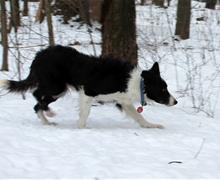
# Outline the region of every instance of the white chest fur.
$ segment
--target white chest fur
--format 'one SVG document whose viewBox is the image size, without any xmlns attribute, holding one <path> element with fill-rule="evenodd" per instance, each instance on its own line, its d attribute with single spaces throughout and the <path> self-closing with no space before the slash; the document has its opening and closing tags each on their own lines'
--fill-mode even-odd
<svg viewBox="0 0 220 180">
<path fill-rule="evenodd" d="M 133 102 L 138 101 L 140 98 L 140 70 L 137 68 L 136 68 L 131 72 L 131 76 L 129 80 L 128 81 L 128 87 L 126 91 L 127 92 L 121 93 L 119 92 L 106 95 L 100 95 L 95 97 L 95 98 L 97 101 L 112 102 L 117 101 L 115 102 L 129 104 Z"/>
</svg>

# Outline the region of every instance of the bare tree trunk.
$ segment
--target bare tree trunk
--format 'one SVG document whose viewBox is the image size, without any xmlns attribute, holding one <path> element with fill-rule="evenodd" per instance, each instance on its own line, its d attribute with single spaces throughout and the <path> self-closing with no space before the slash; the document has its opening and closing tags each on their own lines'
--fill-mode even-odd
<svg viewBox="0 0 220 180">
<path fill-rule="evenodd" d="M 141 5 L 145 5 L 146 1 L 147 0 L 141 0 Z"/>
<path fill-rule="evenodd" d="M 17 32 L 17 30 L 20 25 L 20 16 L 19 5 L 19 1 L 17 0 L 10 0 L 11 14 L 11 26 L 14 27 L 15 32 Z"/>
<path fill-rule="evenodd" d="M 103 5 L 102 12 L 102 41 L 103 39 L 102 48 L 102 56 L 109 56 L 115 58 L 119 58 L 123 60 L 127 60 L 133 64 L 137 64 L 137 52 L 136 33 L 135 14 L 136 16 L 135 9 L 135 4 L 134 0 L 105 0 Z"/>
<path fill-rule="evenodd" d="M 191 10 L 191 0 L 178 0 L 177 16 L 177 20 L 176 25 L 175 35 L 177 35 L 182 39 L 188 39 L 190 34 L 190 26 Z"/>
<path fill-rule="evenodd" d="M 22 77 L 21 76 L 22 72 L 21 71 L 21 54 L 20 50 L 19 45 L 18 33 L 16 32 L 15 31 L 14 36 L 15 41 L 14 44 L 16 53 L 15 51 L 14 55 L 16 62 L 18 76 L 18 80 L 21 81 Z M 25 96 L 23 92 L 22 94 L 22 98 L 25 99 Z"/>
<path fill-rule="evenodd" d="M 8 71 L 8 43 L 7 26 L 7 20 L 6 11 L 5 0 L 1 0 L 1 5 L 0 3 L 1 7 L 1 32 L 3 51 L 3 57 L 2 61 L 3 59 L 1 70 Z"/>
<path fill-rule="evenodd" d="M 50 4 L 48 0 L 44 0 L 45 4 L 45 7 L 47 19 L 48 29 L 49 41 L 49 45 L 51 46 L 55 45 L 54 39 L 53 28 L 51 13 L 51 11 Z"/>
<path fill-rule="evenodd" d="M 162 7 L 164 7 L 164 0 L 154 0 L 151 2 L 157 6 Z"/>
<path fill-rule="evenodd" d="M 11 0 L 14 1 L 14 6 L 15 4 L 14 10 L 16 22 L 16 26 L 19 27 L 20 25 L 20 9 L 19 0 Z"/>
<path fill-rule="evenodd" d="M 23 0 L 23 13 L 22 11 L 23 16 L 28 16 L 28 0 Z"/>
<path fill-rule="evenodd" d="M 90 20 L 89 8 L 89 4 L 88 0 L 81 0 L 78 2 L 79 14 L 80 16 L 83 21 L 89 25 L 91 25 Z"/>
<path fill-rule="evenodd" d="M 94 41 L 92 36 L 92 32 L 91 29 L 92 25 L 90 19 L 89 4 L 88 0 L 83 0 L 78 2 L 80 16 L 82 20 L 86 23 L 87 27 L 87 31 L 90 37 L 91 42 L 95 57 L 96 55 L 96 51 Z"/>
<path fill-rule="evenodd" d="M 93 20 L 95 20 L 99 22 L 101 21 L 101 9 L 103 1 L 104 0 L 89 0 L 89 8 L 90 18 Z"/>
<path fill-rule="evenodd" d="M 206 8 L 211 9 L 215 9 L 215 8 L 217 1 L 218 0 L 207 0 L 206 4 Z"/>
<path fill-rule="evenodd" d="M 36 15 L 35 21 L 41 23 L 42 23 L 45 17 L 45 5 L 44 0 L 40 0 L 38 8 Z"/>
</svg>

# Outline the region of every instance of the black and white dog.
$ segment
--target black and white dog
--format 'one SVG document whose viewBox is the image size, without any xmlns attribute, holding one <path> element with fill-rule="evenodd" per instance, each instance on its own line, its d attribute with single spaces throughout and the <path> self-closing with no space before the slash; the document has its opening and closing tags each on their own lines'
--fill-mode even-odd
<svg viewBox="0 0 220 180">
<path fill-rule="evenodd" d="M 167 91 L 167 85 L 160 75 L 159 67 L 158 63 L 154 63 L 153 67 L 149 70 L 142 71 L 137 67 L 125 61 L 109 58 L 94 57 L 83 54 L 72 48 L 57 45 L 38 52 L 30 68 L 30 72 L 27 78 L 21 81 L 3 80 L 0 81 L 0 87 L 3 87 L 7 89 L 11 92 L 24 92 L 31 89 L 33 90 L 33 96 L 36 98 L 37 102 L 34 109 L 44 124 L 52 124 L 47 119 L 45 115 L 49 114 L 50 110 L 48 106 L 51 103 L 55 101 L 66 91 L 68 86 L 74 87 L 80 94 L 79 102 L 80 106 L 79 119 L 78 124 L 79 128 L 85 128 L 87 119 L 90 111 L 93 99 L 100 101 L 114 102 L 119 104 L 124 111 L 128 115 L 138 122 L 141 127 L 148 128 L 163 128 L 163 125 L 149 123 L 138 113 L 133 105 L 133 102 L 143 100 L 143 98 L 149 99 L 168 106 L 172 106 L 178 103 L 173 96 Z M 140 85 L 142 83 L 142 90 Z"/>
</svg>

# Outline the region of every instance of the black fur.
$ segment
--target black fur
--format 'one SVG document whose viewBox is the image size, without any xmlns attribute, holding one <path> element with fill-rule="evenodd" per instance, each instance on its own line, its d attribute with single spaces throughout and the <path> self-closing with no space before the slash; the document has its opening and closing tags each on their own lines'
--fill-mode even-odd
<svg viewBox="0 0 220 180">
<path fill-rule="evenodd" d="M 34 109 L 37 111 L 40 109 L 44 110 L 48 110 L 48 104 L 56 100 L 57 99 L 53 97 L 62 93 L 67 90 L 67 85 L 72 85 L 77 91 L 83 86 L 86 95 L 91 96 L 96 96 L 100 94 L 106 94 L 118 92 L 125 92 L 127 88 L 127 82 L 130 76 L 130 72 L 135 67 L 128 62 L 115 59 L 107 58 L 96 57 L 90 56 L 83 54 L 72 48 L 58 45 L 58 46 L 49 47 L 46 49 L 38 52 L 31 66 L 29 76 L 24 80 L 19 82 L 13 81 L 9 81 L 9 85 L 8 89 L 13 92 L 19 92 L 26 91 L 32 88 L 37 88 L 33 94 L 38 102 Z"/>
<path fill-rule="evenodd" d="M 21 81 L 9 81 L 8 88 L 11 92 L 23 92 L 35 88 L 33 95 L 36 99 L 37 103 L 34 108 L 36 112 L 40 110 L 48 111 L 49 109 L 48 105 L 52 102 L 56 101 L 59 95 L 66 91 L 68 85 L 73 86 L 76 90 L 80 90 L 83 86 L 84 93 L 88 96 L 94 97 L 101 94 L 104 95 L 119 92 L 126 92 L 128 83 L 131 73 L 135 66 L 126 61 L 122 61 L 117 59 L 105 58 L 90 56 L 83 54 L 72 48 L 58 45 L 58 46 L 49 47 L 37 53 L 37 54 L 30 68 L 30 73 L 26 79 Z M 159 103 L 169 105 L 170 95 L 167 89 L 167 85 L 161 77 L 158 63 L 154 63 L 153 67 L 147 71 L 142 71 L 141 75 L 144 79 L 145 91 L 146 95 L 151 99 Z M 124 108 L 119 104 L 115 105 L 121 110 Z M 173 104 L 173 105 L 177 103 L 176 99 Z"/>
<path fill-rule="evenodd" d="M 10 92 L 23 92 L 28 90 L 29 89 L 34 88 L 37 84 L 37 80 L 36 82 L 35 77 L 33 73 L 30 73 L 28 77 L 24 80 L 20 81 L 16 81 L 10 80 L 9 82 L 9 86 L 8 88 Z"/>
<path fill-rule="evenodd" d="M 116 107 L 121 111 L 123 111 L 122 105 L 118 103 L 116 103 Z"/>
<path fill-rule="evenodd" d="M 141 76 L 143 77 L 145 86 L 145 92 L 147 95 L 147 97 L 161 104 L 169 104 L 170 94 L 167 88 L 167 86 L 166 82 L 162 79 L 160 75 L 159 64 L 156 62 L 150 70 L 146 71 L 142 71 L 142 72 Z M 175 99 L 175 104 L 177 104 L 177 102 Z"/>
</svg>

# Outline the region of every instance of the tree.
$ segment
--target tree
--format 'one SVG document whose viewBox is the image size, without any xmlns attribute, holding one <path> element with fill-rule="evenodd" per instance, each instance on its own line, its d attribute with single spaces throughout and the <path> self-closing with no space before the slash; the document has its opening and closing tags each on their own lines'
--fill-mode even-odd
<svg viewBox="0 0 220 180">
<path fill-rule="evenodd" d="M 89 0 L 89 11 L 90 15 L 89 15 L 92 21 L 93 20 L 100 22 L 101 20 L 101 9 L 103 1 L 101 0 Z"/>
<path fill-rule="evenodd" d="M 20 8 L 19 3 L 19 1 L 17 0 L 10 0 L 11 16 L 11 22 L 10 24 L 12 28 L 13 26 L 16 33 L 17 31 L 17 30 L 20 25 L 20 15 L 19 6 Z"/>
<path fill-rule="evenodd" d="M 49 44 L 51 46 L 55 45 L 54 38 L 53 27 L 51 13 L 51 8 L 50 1 L 48 0 L 40 0 L 39 5 L 36 16 L 36 22 L 42 23 L 45 17 L 46 14 L 47 25 L 48 27 Z"/>
<path fill-rule="evenodd" d="M 175 35 L 177 35 L 182 39 L 188 39 L 190 34 L 190 26 L 191 10 L 191 0 L 178 0 L 177 14 L 177 18 L 176 25 Z"/>
<path fill-rule="evenodd" d="M 42 23 L 45 17 L 45 5 L 44 0 L 40 0 L 36 15 L 35 21 L 41 23 Z"/>
<path fill-rule="evenodd" d="M 3 59 L 1 71 L 2 70 L 8 71 L 8 44 L 7 27 L 7 20 L 6 11 L 5 0 L 1 0 L 1 28 L 2 45 L 3 47 Z"/>
<path fill-rule="evenodd" d="M 145 5 L 146 1 L 147 0 L 141 0 L 141 4 L 140 2 L 141 5 Z"/>
<path fill-rule="evenodd" d="M 28 16 L 28 0 L 24 0 L 23 3 L 23 10 L 22 15 L 24 16 Z"/>
<path fill-rule="evenodd" d="M 89 8 L 89 4 L 88 0 L 82 0 L 78 1 L 78 3 L 79 14 L 81 21 L 83 21 L 85 23 L 86 23 L 91 26 L 90 19 Z"/>
<path fill-rule="evenodd" d="M 215 9 L 215 8 L 217 1 L 218 0 L 207 0 L 206 4 L 206 8 L 211 9 Z"/>
<path fill-rule="evenodd" d="M 131 62 L 133 64 L 137 64 L 137 50 L 136 35 L 136 31 L 135 14 L 136 16 L 135 7 L 135 1 L 133 0 L 105 0 L 103 4 L 102 11 L 102 19 L 101 21 L 103 26 L 102 27 L 102 56 L 109 56 L 115 58 L 119 58 L 123 60 L 127 60 Z"/>
<path fill-rule="evenodd" d="M 152 0 L 152 3 L 156 5 L 156 6 L 163 7 L 164 7 L 164 0 Z"/>
<path fill-rule="evenodd" d="M 48 0 L 44 0 L 46 13 L 47 21 L 48 28 L 49 42 L 50 46 L 56 45 L 55 44 L 54 40 L 53 27 L 51 13 L 51 11 L 50 4 Z"/>
</svg>

